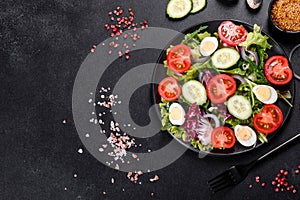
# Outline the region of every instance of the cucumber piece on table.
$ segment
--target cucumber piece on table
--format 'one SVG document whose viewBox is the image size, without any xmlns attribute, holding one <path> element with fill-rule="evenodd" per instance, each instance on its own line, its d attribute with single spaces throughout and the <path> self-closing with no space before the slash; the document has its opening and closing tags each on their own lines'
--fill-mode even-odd
<svg viewBox="0 0 300 200">
<path fill-rule="evenodd" d="M 193 80 L 191 80 L 183 84 L 182 89 L 182 94 L 185 100 L 191 104 L 195 103 L 198 105 L 202 105 L 207 102 L 207 97 L 206 90 L 202 83 L 198 82 L 200 81 Z"/>
<path fill-rule="evenodd" d="M 206 0 L 192 0 L 193 6 L 191 11 L 189 12 L 191 13 L 195 13 L 201 11 L 206 5 Z"/>
<path fill-rule="evenodd" d="M 192 1 L 190 0 L 170 0 L 167 6 L 167 7 L 166 11 L 169 17 L 175 19 L 182 18 L 189 14 L 192 9 Z"/>
<path fill-rule="evenodd" d="M 229 113 L 233 115 L 235 117 L 241 120 L 245 120 L 249 118 L 252 114 L 252 110 L 250 101 L 245 97 L 241 95 L 235 95 L 231 97 L 230 97 L 227 102 L 227 106 Z"/>
<path fill-rule="evenodd" d="M 212 57 L 212 63 L 216 68 L 221 69 L 226 69 L 231 67 L 237 63 L 240 58 L 240 55 L 238 51 L 232 48 L 221 48 L 214 53 Z"/>
</svg>

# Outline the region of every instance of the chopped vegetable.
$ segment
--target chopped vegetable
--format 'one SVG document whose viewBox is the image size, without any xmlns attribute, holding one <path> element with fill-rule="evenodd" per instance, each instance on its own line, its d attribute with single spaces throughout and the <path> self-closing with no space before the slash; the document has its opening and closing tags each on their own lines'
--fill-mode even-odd
<svg viewBox="0 0 300 200">
<path fill-rule="evenodd" d="M 195 103 L 191 105 L 187 114 L 187 119 L 185 123 L 182 127 L 183 128 L 187 131 L 189 137 L 192 138 L 200 140 L 202 145 L 206 145 L 211 144 L 211 135 L 213 128 L 209 120 L 205 116 L 203 111 L 202 113 L 199 107 L 196 103 Z"/>
<path fill-rule="evenodd" d="M 166 94 L 162 94 L 161 112 L 162 120 L 162 130 L 168 130 L 176 137 L 188 142 L 195 148 L 206 151 L 216 148 L 220 149 L 233 148 L 236 140 L 246 148 L 251 148 L 258 142 L 264 143 L 268 141 L 267 135 L 274 132 L 282 123 L 283 118 L 281 109 L 273 104 L 277 101 L 277 96 L 282 98 L 292 106 L 287 99 L 292 97 L 280 93 L 279 89 L 270 79 L 275 74 L 277 78 L 284 78 L 278 74 L 282 68 L 285 78 L 290 79 L 284 67 L 276 69 L 276 65 L 287 66 L 284 60 L 272 59 L 277 57 L 268 58 L 267 50 L 272 47 L 268 42 L 268 37 L 262 34 L 259 26 L 255 25 L 253 31 L 249 32 L 242 26 L 237 25 L 230 21 L 225 21 L 218 27 L 218 34 L 206 32 L 207 26 L 202 26 L 193 32 L 185 35 L 180 44 L 170 47 L 167 51 L 167 60 L 163 63 L 167 69 L 167 75 L 172 77 L 173 84 L 177 83 L 182 92 L 179 96 L 174 94 L 179 93 L 179 89 L 173 91 L 168 89 Z M 187 111 L 184 119 L 181 115 Z M 171 99 L 164 97 L 171 95 Z M 175 107 L 174 113 L 171 107 Z M 270 74 L 268 78 L 266 71 Z M 172 86 L 167 88 L 178 88 Z"/>
<path fill-rule="evenodd" d="M 240 58 L 240 56 L 239 52 L 232 48 L 221 48 L 214 53 L 212 57 L 212 62 L 215 67 L 219 69 L 226 69 L 231 67 L 237 63 Z"/>
<path fill-rule="evenodd" d="M 190 13 L 196 13 L 202 10 L 206 5 L 206 0 L 192 0 L 193 6 L 192 11 L 191 9 Z"/>
<path fill-rule="evenodd" d="M 192 1 L 190 0 L 170 0 L 167 6 L 167 10 L 166 11 L 169 17 L 175 19 L 182 18 L 188 15 L 190 12 L 192 8 Z"/>
<path fill-rule="evenodd" d="M 254 45 L 259 46 L 263 49 L 265 50 L 267 49 L 271 49 L 272 45 L 271 46 L 268 42 L 268 36 L 264 35 L 261 34 L 261 30 L 259 26 L 256 24 L 254 24 L 253 32 L 248 33 L 247 37 L 245 41 L 239 44 L 240 46 L 244 46 L 247 49 L 249 49 L 251 45 Z"/>
</svg>

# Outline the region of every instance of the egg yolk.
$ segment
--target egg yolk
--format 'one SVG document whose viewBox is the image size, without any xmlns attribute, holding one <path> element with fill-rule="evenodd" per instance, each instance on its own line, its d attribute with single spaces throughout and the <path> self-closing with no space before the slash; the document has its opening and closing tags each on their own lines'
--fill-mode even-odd
<svg viewBox="0 0 300 200">
<path fill-rule="evenodd" d="M 270 88 L 262 86 L 260 87 L 258 87 L 256 93 L 258 96 L 262 101 L 266 101 L 270 99 L 271 95 L 271 91 Z"/>
<path fill-rule="evenodd" d="M 181 116 L 181 110 L 177 107 L 176 107 L 172 109 L 170 113 L 172 119 L 175 120 L 179 120 Z"/>
<path fill-rule="evenodd" d="M 205 51 L 209 51 L 213 50 L 215 46 L 213 42 L 211 41 L 207 41 L 202 45 L 202 49 Z"/>
<path fill-rule="evenodd" d="M 240 127 L 238 130 L 237 135 L 238 138 L 244 141 L 247 140 L 249 140 L 251 138 L 252 134 L 251 130 L 247 129 L 249 128 L 244 127 Z"/>
</svg>

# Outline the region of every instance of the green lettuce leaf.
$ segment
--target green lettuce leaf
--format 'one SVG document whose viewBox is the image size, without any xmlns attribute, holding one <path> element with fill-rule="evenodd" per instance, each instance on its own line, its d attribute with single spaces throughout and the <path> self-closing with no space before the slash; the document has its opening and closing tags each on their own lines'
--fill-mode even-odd
<svg viewBox="0 0 300 200">
<path fill-rule="evenodd" d="M 261 28 L 256 24 L 254 24 L 254 27 L 253 32 L 249 32 L 245 41 L 239 44 L 240 46 L 244 46 L 247 50 L 251 45 L 256 45 L 261 47 L 261 48 L 265 50 L 267 49 L 271 49 L 272 45 L 269 44 L 267 40 L 268 40 L 269 37 L 261 34 Z"/>
</svg>

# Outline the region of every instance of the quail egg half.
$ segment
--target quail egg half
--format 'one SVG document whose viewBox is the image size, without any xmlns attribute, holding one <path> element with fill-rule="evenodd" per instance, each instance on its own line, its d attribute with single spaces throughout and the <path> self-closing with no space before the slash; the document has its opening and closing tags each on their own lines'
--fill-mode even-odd
<svg viewBox="0 0 300 200">
<path fill-rule="evenodd" d="M 252 146 L 256 143 L 257 139 L 257 136 L 254 130 L 248 126 L 238 125 L 236 125 L 234 129 L 234 132 L 236 137 L 240 144 L 246 147 L 248 147 Z"/>
<path fill-rule="evenodd" d="M 200 53 L 204 56 L 209 56 L 215 52 L 218 47 L 218 41 L 216 37 L 206 37 L 201 41 L 200 46 Z"/>
<path fill-rule="evenodd" d="M 277 92 L 276 91 L 273 87 L 266 85 L 255 85 L 257 86 L 253 87 L 253 91 L 255 95 L 258 100 L 265 104 L 272 104 L 276 102 L 278 98 Z"/>
<path fill-rule="evenodd" d="M 172 103 L 169 109 L 169 118 L 170 122 L 174 125 L 183 125 L 185 121 L 185 113 L 186 115 L 185 111 L 181 105 L 177 103 Z"/>
</svg>

